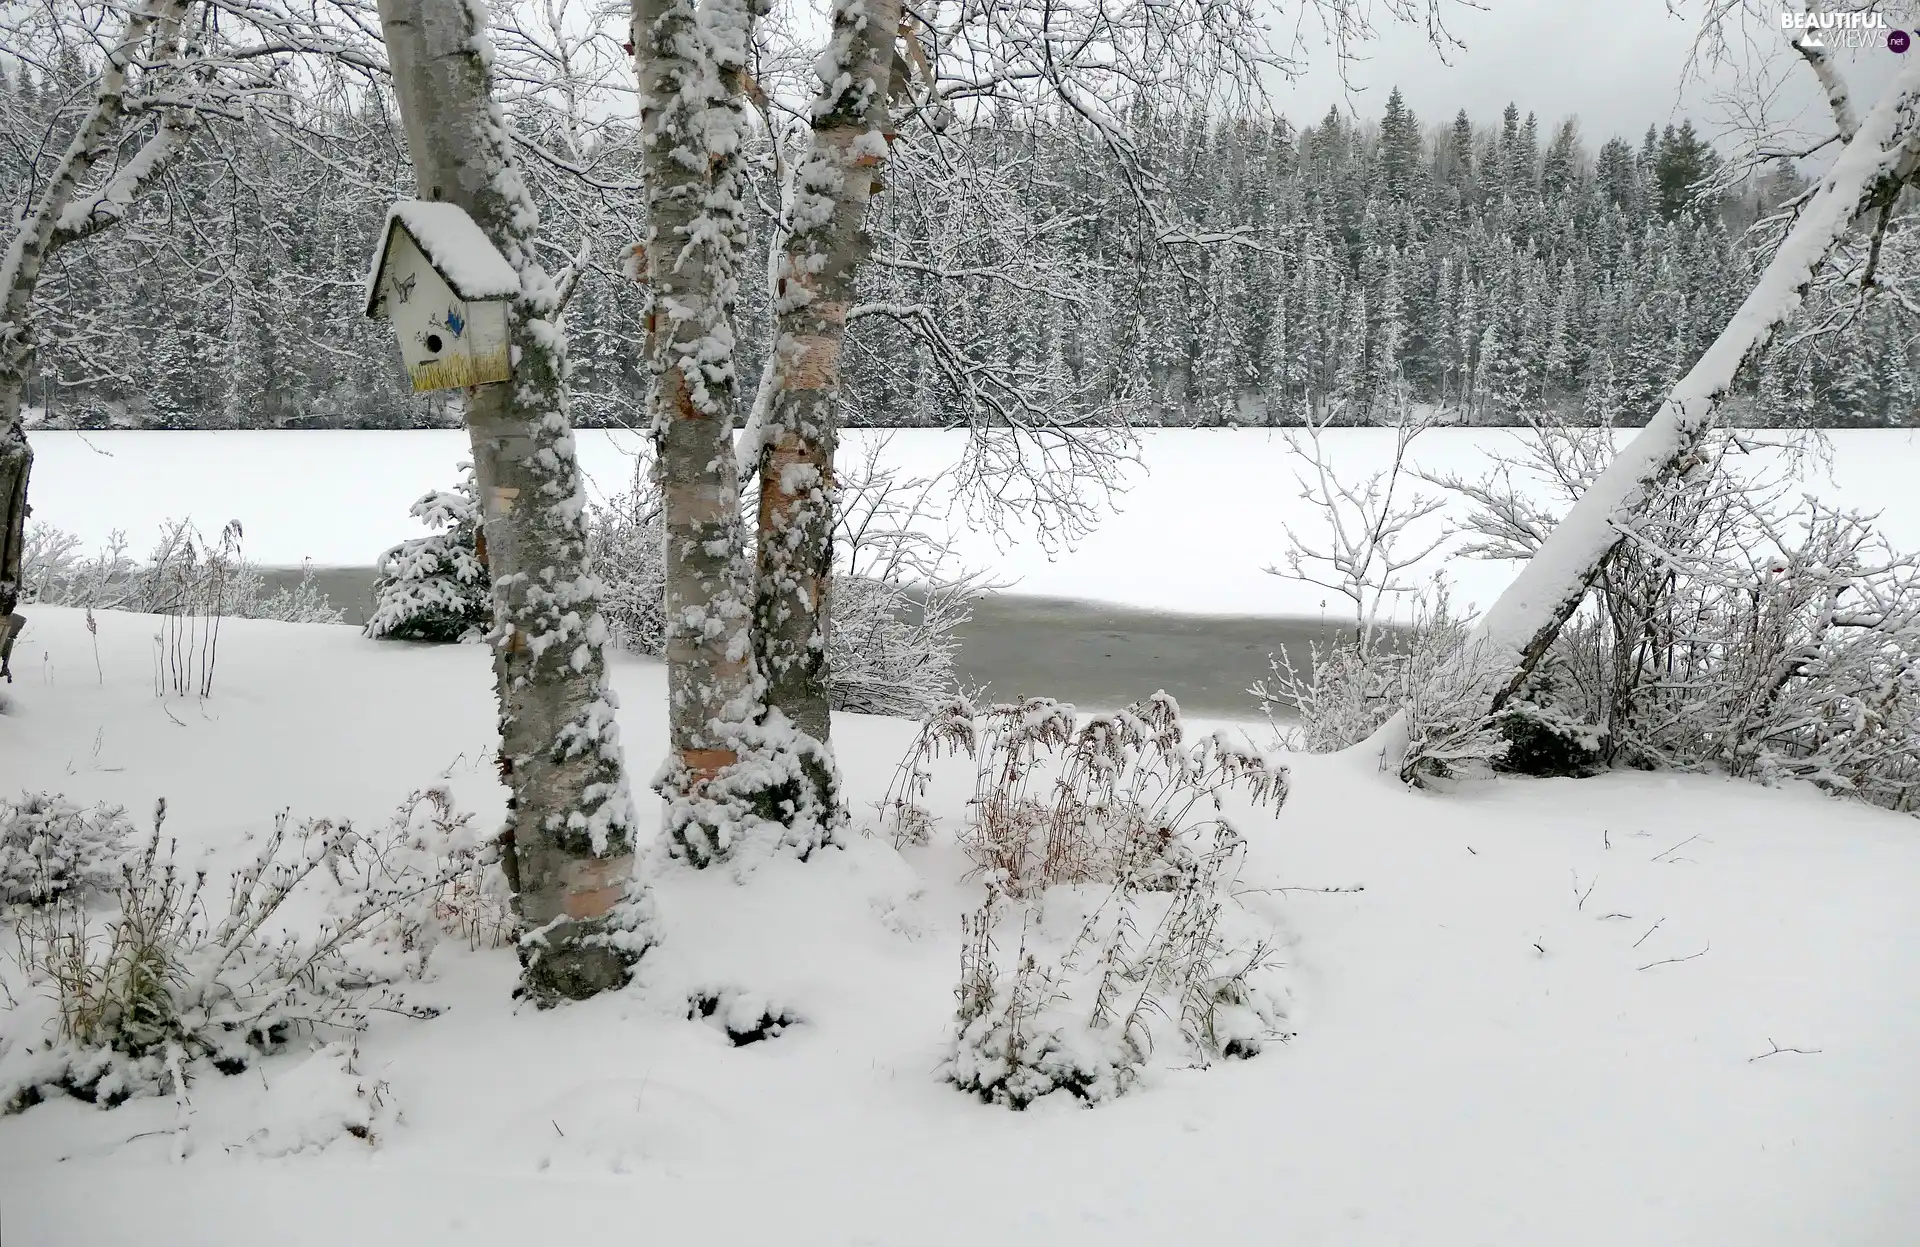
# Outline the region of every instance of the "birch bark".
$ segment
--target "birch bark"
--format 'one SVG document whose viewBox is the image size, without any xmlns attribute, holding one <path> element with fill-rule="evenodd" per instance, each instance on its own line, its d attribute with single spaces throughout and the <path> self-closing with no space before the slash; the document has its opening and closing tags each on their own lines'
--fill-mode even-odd
<svg viewBox="0 0 1920 1247">
<path fill-rule="evenodd" d="M 501 743 L 497 766 L 510 791 L 505 838 L 521 931 L 522 991 L 542 1006 L 622 986 L 650 939 L 649 893 L 633 872 L 635 819 L 605 666 L 609 630 L 601 608 L 605 589 L 587 566 L 584 492 L 569 420 L 565 334 L 557 289 L 533 254 L 538 216 L 514 162 L 508 124 L 491 91 L 492 50 L 482 0 L 379 0 L 380 17 L 421 197 L 461 206 L 517 270 L 521 289 L 509 312 L 513 380 L 469 389 L 466 411 L 494 597 L 492 648 Z"/>
<path fill-rule="evenodd" d="M 767 703 L 825 751 L 831 732 L 827 636 L 834 551 L 832 541 L 836 500 L 833 466 L 838 434 L 841 362 L 859 265 L 871 254 L 872 240 L 864 227 L 867 208 L 888 153 L 888 89 L 901 0 L 834 0 L 827 51 L 816 67 L 820 87 L 811 105 L 809 149 L 795 168 L 790 216 L 775 280 L 775 352 L 756 430 L 759 491 L 754 633 L 767 681 Z M 813 777 L 824 805 L 838 804 L 837 779 L 831 766 Z"/>
</svg>

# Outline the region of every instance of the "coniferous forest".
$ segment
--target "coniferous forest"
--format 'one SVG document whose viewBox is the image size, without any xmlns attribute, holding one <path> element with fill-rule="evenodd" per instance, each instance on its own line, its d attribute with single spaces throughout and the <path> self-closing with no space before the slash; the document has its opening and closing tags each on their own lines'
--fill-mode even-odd
<svg viewBox="0 0 1920 1247">
<path fill-rule="evenodd" d="M 1506 425 L 1549 410 L 1570 421 L 1638 425 L 1725 323 L 1756 269 L 1754 224 L 1805 186 L 1785 163 L 1762 176 L 1732 176 L 1691 122 L 1592 143 L 1572 118 L 1549 127 L 1510 104 L 1501 118 L 1418 119 L 1393 91 L 1377 120 L 1332 111 L 1311 126 L 1176 113 L 1137 117 L 1138 167 L 1152 170 L 1169 209 L 1150 220 L 1075 126 L 975 125 L 965 149 L 974 166 L 962 180 L 900 162 L 869 218 L 877 243 L 851 333 L 849 425 L 933 427 L 1011 414 L 1059 422 L 1200 425 L 1374 422 L 1408 403 L 1434 405 L 1455 422 Z M 383 327 L 361 317 L 363 269 L 385 205 L 412 184 L 396 121 L 373 101 L 344 140 L 336 123 L 307 143 L 283 127 L 224 128 L 220 142 L 180 165 L 125 229 L 61 252 L 45 277 L 40 359 L 26 398 L 45 427 L 247 428 L 432 427 L 458 422 L 444 397 L 412 395 Z M 555 236 L 593 259 L 570 304 L 576 424 L 589 427 L 635 423 L 647 386 L 638 357 L 643 299 L 621 270 L 622 239 L 638 228 L 638 151 L 606 146 L 583 176 L 577 164 L 531 180 Z M 1920 342 L 1896 300 L 1878 300 L 1860 312 L 1821 306 L 1817 292 L 1800 329 L 1745 380 L 1731 416 L 1749 424 L 1842 427 L 1914 426 Z M 6 116 L 48 119 L 74 98 L 55 73 L 0 76 Z M 764 358 L 768 308 L 759 282 L 746 282 L 736 324 L 748 363 Z M 0 177 L 26 176 L 19 151 L 4 149 Z M 531 104 L 520 115 L 539 154 L 539 119 Z M 1805 330 L 1841 325 L 1846 339 Z"/>
</svg>

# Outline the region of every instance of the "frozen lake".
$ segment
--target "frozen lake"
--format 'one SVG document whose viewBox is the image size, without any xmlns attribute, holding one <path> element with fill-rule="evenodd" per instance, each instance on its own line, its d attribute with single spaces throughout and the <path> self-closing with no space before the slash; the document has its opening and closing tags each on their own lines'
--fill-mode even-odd
<svg viewBox="0 0 1920 1247">
<path fill-rule="evenodd" d="M 1285 525 L 1317 537 L 1320 517 L 1301 501 L 1286 430 L 1145 430 L 1139 460 L 1113 513 L 1072 550 L 1050 552 L 1029 530 L 994 534 L 958 509 L 941 521 L 965 565 L 989 570 L 1010 592 L 983 606 L 963 637 L 962 673 L 970 683 L 990 682 L 995 696 L 1044 692 L 1090 706 L 1111 706 L 1164 686 L 1200 713 L 1251 715 L 1245 685 L 1264 674 L 1267 653 L 1323 635 L 1325 618 L 1341 613 L 1325 591 L 1263 573 L 1286 549 Z M 420 531 L 406 510 L 419 493 L 450 485 L 467 450 L 464 431 L 35 433 L 34 518 L 97 544 L 118 528 L 143 552 L 161 520 L 189 515 L 207 532 L 236 517 L 245 527 L 247 556 L 267 565 L 315 564 L 343 570 L 327 579 L 337 602 L 363 598 L 368 566 L 383 548 Z M 1832 432 L 1832 461 L 1803 479 L 1807 492 L 1857 509 L 1881 511 L 1888 536 L 1906 549 L 1920 546 L 1920 432 L 1896 430 Z M 1519 444 L 1506 430 L 1436 430 L 1416 441 L 1412 458 L 1421 467 L 1473 477 Z M 877 437 L 886 437 L 885 461 L 926 477 L 950 467 L 964 449 L 962 435 L 934 430 L 856 431 L 846 437 L 849 460 Z M 596 497 L 619 491 L 630 480 L 641 437 L 621 430 L 580 432 L 580 458 Z M 1387 430 L 1349 429 L 1327 435 L 1338 472 L 1352 481 L 1385 464 L 1393 439 Z M 1509 580 L 1513 565 L 1444 557 L 1433 560 L 1455 582 L 1459 601 L 1487 603 Z M 1430 521 L 1430 532 L 1444 532 L 1446 513 Z"/>
<path fill-rule="evenodd" d="M 1190 713 L 1250 720 L 1260 713 L 1247 687 L 1269 675 L 1269 656 L 1285 648 L 1297 663 L 1305 663 L 1313 645 L 1326 647 L 1340 630 L 1333 621 L 1160 612 L 1082 600 L 999 593 L 980 597 L 970 620 L 955 631 L 961 646 L 954 666 L 963 689 L 985 688 L 993 701 L 1048 695 L 1086 709 L 1113 709 L 1164 688 Z M 354 625 L 365 620 L 375 573 L 372 568 L 316 568 L 317 585 Z M 302 574 L 288 568 L 268 571 L 269 589 L 296 584 Z"/>
<path fill-rule="evenodd" d="M 376 431 L 35 433 L 34 518 L 97 544 L 119 528 L 142 550 L 161 520 L 189 515 L 207 532 L 236 517 L 245 526 L 248 557 L 268 565 L 368 566 L 383 548 L 419 531 L 406 509 L 423 491 L 450 486 L 467 449 L 464 431 Z M 1284 524 L 1312 533 L 1319 518 L 1301 501 L 1285 430 L 1148 430 L 1117 510 L 1073 550 L 1050 554 L 1028 530 L 996 535 L 957 512 L 949 520 L 960 557 L 971 566 L 988 568 L 1015 593 L 1198 614 L 1320 617 L 1325 591 L 1262 574 L 1285 550 Z M 1910 549 L 1920 544 L 1920 430 L 1832 432 L 1833 467 L 1808 475 L 1806 490 L 1859 509 L 1883 511 L 1891 539 Z M 1425 468 L 1477 476 L 1493 456 L 1517 450 L 1516 437 L 1506 430 L 1437 430 L 1416 441 L 1412 459 Z M 596 497 L 617 491 L 629 481 L 641 436 L 627 431 L 582 431 L 578 436 L 581 461 Z M 963 450 L 963 436 L 934 429 L 887 433 L 886 461 L 927 476 L 951 466 Z M 1328 434 L 1340 472 L 1355 478 L 1384 463 L 1393 439 L 1386 429 L 1350 429 Z M 1511 566 L 1456 559 L 1444 563 L 1465 601 L 1487 602 L 1511 578 Z M 846 438 L 848 459 L 879 433 L 856 429 Z"/>
</svg>

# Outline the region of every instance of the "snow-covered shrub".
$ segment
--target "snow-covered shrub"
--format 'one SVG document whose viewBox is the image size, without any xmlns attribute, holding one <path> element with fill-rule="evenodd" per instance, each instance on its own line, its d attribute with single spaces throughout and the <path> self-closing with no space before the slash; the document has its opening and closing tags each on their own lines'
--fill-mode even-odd
<svg viewBox="0 0 1920 1247">
<path fill-rule="evenodd" d="M 1094 1106 L 1133 1087 L 1155 1050 L 1175 1044 L 1189 1064 L 1256 1056 L 1272 1039 L 1283 1038 L 1287 1002 L 1270 931 L 1232 896 L 1245 842 L 1221 820 L 1209 832 L 1183 837 L 1184 854 L 1169 870 L 1161 853 L 1142 854 L 1122 864 L 1112 885 L 1065 884 L 1020 901 L 989 885 L 987 901 L 967 920 L 956 1015 L 957 1035 L 943 1071 L 954 1084 L 988 1102 L 1020 1110 L 1055 1091 Z M 996 952 L 1009 946 L 1015 950 L 1011 968 L 997 965 Z"/>
<path fill-rule="evenodd" d="M 935 530 L 935 509 L 945 478 L 910 477 L 883 464 L 885 441 L 870 441 L 863 459 L 838 473 L 834 533 L 836 568 L 829 613 L 828 642 L 832 705 L 839 710 L 921 719 L 959 690 L 953 664 L 959 649 L 958 630 L 970 620 L 974 598 L 993 587 L 983 575 L 956 568 L 950 539 Z"/>
<path fill-rule="evenodd" d="M 23 556 L 23 602 L 211 619 L 220 617 L 255 618 L 308 623 L 339 623 L 344 616 L 318 589 L 310 565 L 298 586 L 267 595 L 260 569 L 241 555 L 239 523 L 226 525 L 217 544 L 207 542 L 189 520 L 171 520 L 164 523 L 146 563 L 132 558 L 125 533 L 116 530 L 96 555 L 81 557 L 79 539 L 51 526 L 29 524 Z"/>
<path fill-rule="evenodd" d="M 1077 726 L 1074 708 L 1045 698 L 992 707 L 979 716 L 975 790 L 961 844 L 990 886 L 1017 899 L 1061 883 L 1111 883 L 1125 875 L 1144 888 L 1173 883 L 1190 858 L 1195 809 L 1231 788 L 1242 788 L 1251 801 L 1278 809 L 1287 794 L 1287 771 L 1217 732 L 1187 745 L 1176 701 L 1164 692 L 1119 712 L 1093 716 Z"/>
<path fill-rule="evenodd" d="M 1603 762 L 1653 768 L 1713 768 L 1770 781 L 1798 777 L 1896 810 L 1920 809 L 1920 559 L 1893 551 L 1869 518 L 1796 496 L 1791 481 L 1802 456 L 1790 453 L 1763 467 L 1751 432 L 1723 431 L 1708 439 L 1689 470 L 1639 511 L 1582 605 L 1541 662 L 1564 731 L 1584 726 Z M 1479 483 L 1447 482 L 1473 501 L 1471 554 L 1524 559 L 1608 461 L 1610 431 L 1535 427 L 1524 458 Z"/>
<path fill-rule="evenodd" d="M 637 461 L 629 489 L 588 508 L 588 564 L 606 588 L 603 607 L 616 644 L 631 651 L 658 657 L 665 649 L 665 613 L 664 526 L 659 492 L 644 458 Z"/>
<path fill-rule="evenodd" d="M 256 1156 L 277 1157 L 323 1150 L 344 1138 L 378 1145 L 397 1123 L 398 1115 L 386 1084 L 377 1080 L 358 1067 L 359 1052 L 352 1038 L 334 1040 L 321 1046 L 292 1069 L 279 1073 L 271 1082 L 256 1124 L 240 1145 Z"/>
<path fill-rule="evenodd" d="M 107 890 L 116 881 L 134 830 L 122 807 L 102 804 L 86 810 L 59 794 L 25 793 L 17 800 L 0 796 L 0 904 L 46 904 L 69 893 Z"/>
<path fill-rule="evenodd" d="M 291 587 L 284 587 L 237 614 L 243 617 L 294 623 L 338 624 L 344 621 L 345 612 L 331 605 L 327 595 L 320 590 L 311 560 L 302 562 L 302 578 Z"/>
<path fill-rule="evenodd" d="M 1286 769 L 1217 733 L 1187 743 L 1175 700 L 1163 693 L 1121 711 L 1079 722 L 1072 707 L 1043 698 L 981 710 L 950 700 L 929 717 L 881 812 L 897 840 L 930 831 L 932 818 L 919 803 L 931 784 L 926 762 L 942 753 L 966 752 L 974 758 L 974 792 L 959 840 L 986 886 L 986 901 L 968 921 L 948 1079 L 988 1101 L 1020 1109 L 1055 1091 L 1095 1104 L 1127 1090 L 1157 1046 L 1177 1041 L 1192 1062 L 1251 1055 L 1279 1031 L 1286 996 L 1276 979 L 1269 934 L 1233 893 L 1245 842 L 1223 813 L 1224 796 L 1237 791 L 1254 806 L 1278 809 L 1287 797 Z M 1002 948 L 1017 949 L 1010 967 L 996 960 Z"/>
<path fill-rule="evenodd" d="M 465 941 L 470 949 L 505 947 L 518 929 L 502 859 L 504 845 L 497 839 L 484 838 L 474 828 L 472 813 L 458 810 L 447 788 L 435 787 L 410 793 L 384 826 L 370 836 L 348 830 L 326 860 L 329 875 L 344 895 L 424 888 L 419 894 L 432 926 L 421 920 L 420 905 L 405 914 L 402 938 L 392 945 L 405 952 L 430 952 L 434 928 Z"/>
<path fill-rule="evenodd" d="M 1452 614 L 1448 587 L 1437 577 L 1415 604 L 1411 623 L 1391 629 L 1363 629 L 1357 636 L 1326 648 L 1313 645 L 1304 668 L 1284 649 L 1270 660 L 1272 676 L 1252 689 L 1285 744 L 1312 752 L 1337 751 L 1367 740 L 1399 714 L 1407 740 L 1399 777 L 1408 782 L 1445 777 L 1500 759 L 1510 745 L 1498 720 L 1490 716 L 1480 689 L 1483 666 L 1466 647 L 1469 625 Z M 1272 715 L 1279 705 L 1293 709 L 1294 721 L 1281 724 Z"/>
<path fill-rule="evenodd" d="M 480 544 L 479 512 L 471 464 L 462 464 L 463 476 L 452 491 L 429 492 L 414 503 L 409 512 L 432 530 L 427 536 L 410 539 L 383 552 L 378 559 L 373 609 L 363 631 L 367 637 L 438 642 L 471 642 L 483 639 L 492 624 L 492 585 Z"/>
<path fill-rule="evenodd" d="M 929 843 L 933 824 L 932 814 L 922 804 L 933 782 L 931 763 L 943 756 L 976 756 L 978 737 L 976 726 L 979 711 L 964 697 L 950 697 L 937 704 L 923 716 L 914 742 L 898 766 L 884 798 L 876 806 L 883 831 L 887 833 L 896 849 Z"/>
<path fill-rule="evenodd" d="M 1445 503 L 1414 488 L 1423 477 L 1409 460 L 1410 447 L 1433 422 L 1434 412 L 1415 408 L 1399 393 L 1389 409 L 1396 439 L 1390 464 L 1361 480 L 1343 479 L 1321 434 L 1339 415 L 1303 413 L 1303 432 L 1288 439 L 1302 496 L 1324 520 L 1317 536 L 1286 529 L 1288 544 L 1283 561 L 1268 573 L 1329 589 L 1348 599 L 1356 615 L 1352 637 L 1324 649 L 1312 645 L 1303 671 L 1299 655 L 1272 655 L 1272 678 L 1251 688 L 1270 717 L 1276 703 L 1295 707 L 1299 721 L 1280 728 L 1282 740 L 1314 752 L 1349 748 L 1396 721 L 1405 746 L 1399 774 L 1407 782 L 1446 777 L 1501 756 L 1506 746 L 1473 679 L 1485 665 L 1465 649 L 1468 625 L 1451 613 L 1446 582 L 1437 575 L 1423 584 L 1413 574 L 1445 541 L 1428 523 Z M 1411 602 L 1411 624 L 1394 623 L 1400 603 Z"/>
<path fill-rule="evenodd" d="M 1605 739 L 1600 729 L 1582 718 L 1577 708 L 1568 706 L 1559 692 L 1560 681 L 1551 662 L 1534 671 L 1520 690 L 1506 702 L 1497 723 L 1508 744 L 1495 765 L 1498 770 L 1540 777 L 1584 777 L 1603 771 Z"/>
<path fill-rule="evenodd" d="M 448 854 L 460 849 L 466 825 L 445 800 L 415 795 L 384 828 L 363 836 L 349 823 L 279 817 L 250 860 L 229 875 L 223 898 L 208 886 L 208 872 L 182 864 L 162 833 L 166 803 L 159 803 L 145 849 L 123 862 L 109 912 L 101 918 L 69 895 L 25 913 L 18 926 L 18 968 L 29 1001 L 0 1020 L 0 1106 L 17 1112 L 54 1088 L 107 1107 L 136 1095 L 183 1094 L 188 1075 L 204 1063 L 231 1075 L 300 1034 L 351 1035 L 364 1028 L 371 1008 L 430 1017 L 431 1011 L 408 1006 L 399 984 L 421 973 L 435 938 L 430 908 L 459 870 Z"/>
<path fill-rule="evenodd" d="M 124 597 L 138 565 L 128 554 L 125 534 L 116 530 L 100 552 L 91 558 L 80 555 L 80 538 L 48 525 L 30 522 L 26 527 L 22 561 L 21 602 L 61 606 L 109 606 Z"/>
</svg>

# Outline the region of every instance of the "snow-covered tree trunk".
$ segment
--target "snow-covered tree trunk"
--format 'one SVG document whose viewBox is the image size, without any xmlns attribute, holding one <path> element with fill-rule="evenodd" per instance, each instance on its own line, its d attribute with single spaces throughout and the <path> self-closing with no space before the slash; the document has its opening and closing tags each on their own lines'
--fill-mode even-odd
<svg viewBox="0 0 1920 1247">
<path fill-rule="evenodd" d="M 638 63 L 648 202 L 648 232 L 641 249 L 649 298 L 646 357 L 654 382 L 649 409 L 662 490 L 670 751 L 654 783 L 668 803 L 664 828 L 676 852 L 699 866 L 727 857 L 751 825 L 805 822 L 787 770 L 792 756 L 780 734 L 762 731 L 764 683 L 753 644 L 751 571 L 740 521 L 740 484 L 733 435 L 739 401 L 731 316 L 746 237 L 744 172 L 739 157 L 745 122 L 742 92 L 749 28 L 748 0 L 635 0 L 633 31 Z"/>
<path fill-rule="evenodd" d="M 1615 458 L 1553 531 L 1480 621 L 1469 642 L 1477 665 L 1499 681 L 1490 691 L 1496 709 L 1518 688 L 1577 608 L 1625 529 L 1662 485 L 1698 463 L 1698 449 L 1741 368 L 1762 354 L 1798 306 L 1821 264 L 1857 222 L 1880 213 L 1920 169 L 1920 58 L 1910 58 L 1873 111 L 1864 119 L 1729 324 L 1669 394 L 1653 419 Z"/>
<path fill-rule="evenodd" d="M 900 0 L 835 0 L 827 49 L 815 66 L 820 86 L 811 106 L 809 147 L 794 172 L 790 220 L 775 279 L 775 352 L 746 454 L 757 454 L 759 493 L 754 633 L 767 683 L 766 703 L 823 748 L 831 737 L 827 645 L 836 492 L 833 473 L 844 344 L 858 269 L 873 247 L 864 227 L 869 200 L 888 152 L 888 85 L 901 9 Z M 831 766 L 814 776 L 824 805 L 838 802 Z"/>
<path fill-rule="evenodd" d="M 493 653 L 501 740 L 498 768 L 511 793 L 506 833 L 521 933 L 522 989 L 542 1005 L 622 986 L 647 941 L 646 891 L 633 876 L 634 815 L 605 664 L 608 633 L 601 584 L 587 566 L 584 492 L 568 415 L 566 344 L 558 292 L 533 253 L 538 217 L 513 160 L 512 135 L 491 90 L 491 45 L 483 0 L 380 0 L 380 15 L 421 196 L 463 207 L 519 273 L 521 290 L 509 313 L 513 380 L 469 389 L 466 410 L 494 599 Z"/>
<path fill-rule="evenodd" d="M 24 390 L 35 356 L 32 321 L 34 293 L 47 260 L 61 247 L 118 223 L 134 201 L 185 147 L 194 127 L 193 114 L 177 108 L 162 108 L 160 125 L 137 153 L 105 181 L 89 189 L 86 181 L 97 164 L 113 153 L 118 132 L 130 109 L 130 73 L 136 65 L 161 66 L 178 53 L 178 35 L 188 7 L 186 0 L 149 0 L 131 9 L 106 54 L 91 104 L 29 208 L 14 225 L 0 264 L 0 631 L 18 603 L 32 455 L 24 430 Z"/>
</svg>

